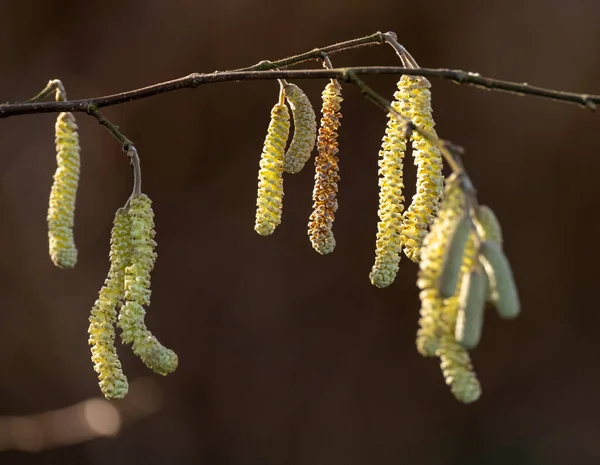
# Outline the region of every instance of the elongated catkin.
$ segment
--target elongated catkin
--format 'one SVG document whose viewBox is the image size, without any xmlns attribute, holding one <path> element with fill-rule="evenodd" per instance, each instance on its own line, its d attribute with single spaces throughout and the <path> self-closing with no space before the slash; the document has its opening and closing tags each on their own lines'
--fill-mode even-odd
<svg viewBox="0 0 600 465">
<path fill-rule="evenodd" d="M 150 306 L 150 276 L 156 260 L 155 245 L 154 216 L 150 200 L 147 195 L 143 194 L 133 198 L 130 202 L 128 213 L 131 227 L 130 234 L 132 245 L 131 257 L 128 265 L 125 269 L 124 280 L 124 302 L 120 310 L 118 325 L 122 331 L 121 336 L 124 343 L 132 344 L 132 350 L 142 361 L 149 368 L 159 374 L 165 375 L 176 370 L 178 363 L 178 357 L 172 350 L 163 346 L 147 328 L 144 320 L 146 312 L 145 307 Z"/>
<path fill-rule="evenodd" d="M 316 136 L 316 116 L 313 107 L 305 93 L 295 84 L 287 83 L 283 88 L 287 100 L 292 111 L 294 126 L 294 133 L 292 139 L 283 159 L 283 170 L 287 173 L 298 173 L 304 166 L 310 157 L 315 145 Z"/>
<path fill-rule="evenodd" d="M 73 232 L 76 196 L 78 185 L 80 169 L 80 149 L 76 123 L 74 116 L 70 113 L 60 113 L 57 119 L 55 127 L 55 137 L 57 157 L 57 167 L 54 177 L 54 182 L 51 189 L 47 219 L 48 225 L 49 247 L 50 256 L 54 264 L 61 268 L 73 268 L 77 261 L 77 250 L 75 245 Z"/>
<path fill-rule="evenodd" d="M 456 292 L 457 287 L 466 244 L 469 238 L 471 222 L 467 214 L 465 212 L 454 226 L 453 230 L 449 231 L 449 241 L 446 248 L 438 281 L 438 287 L 439 293 L 442 298 L 447 298 L 453 296 Z"/>
<path fill-rule="evenodd" d="M 443 191 L 442 159 L 439 149 L 419 132 L 415 130 L 411 134 L 414 162 L 417 167 L 417 175 L 416 192 L 409 207 L 403 216 L 401 240 L 407 257 L 413 261 L 418 263 L 423 240 L 438 211 Z M 432 136 L 437 137 L 434 127 L 435 123 L 432 116 L 430 83 L 426 78 L 419 76 L 413 76 L 407 90 L 410 95 L 411 118 L 414 125 Z"/>
<path fill-rule="evenodd" d="M 491 241 L 485 241 L 481 243 L 479 251 L 480 255 L 479 257 L 482 264 L 488 277 L 491 299 L 501 317 L 509 319 L 515 318 L 520 312 L 520 303 L 517 290 L 510 265 L 499 243 Z"/>
<path fill-rule="evenodd" d="M 473 269 L 469 273 L 464 273 L 461 288 L 459 299 L 459 308 L 456 322 L 455 335 L 456 340 L 466 349 L 472 349 L 476 347 L 480 341 L 483 325 L 486 291 L 488 286 L 486 274 L 477 262 Z"/>
<path fill-rule="evenodd" d="M 260 164 L 257 198 L 257 207 L 255 225 L 255 231 L 259 234 L 264 236 L 272 234 L 277 226 L 281 223 L 283 195 L 283 156 L 289 133 L 290 124 L 289 119 L 289 112 L 285 103 L 277 103 L 271 111 L 271 118 L 261 157 Z"/>
<path fill-rule="evenodd" d="M 129 263 L 131 256 L 130 219 L 125 209 L 119 209 L 116 213 L 111 235 L 110 260 L 110 268 L 106 280 L 92 309 L 89 320 L 90 325 L 88 330 L 94 368 L 99 376 L 99 387 L 107 399 L 121 399 L 128 393 L 128 381 L 122 370 L 121 364 L 114 345 L 115 333 L 115 324 L 117 320 L 117 309 L 124 297 L 124 282 L 125 268 Z"/>
<path fill-rule="evenodd" d="M 464 403 L 470 403 L 476 401 L 481 395 L 481 386 L 473 370 L 473 367 L 468 353 L 456 340 L 453 334 L 446 334 L 441 337 L 439 348 L 437 352 L 440 358 L 440 365 L 446 381 L 457 400 Z"/>
<path fill-rule="evenodd" d="M 503 238 L 501 227 L 499 221 L 491 208 L 485 205 L 480 205 L 477 210 L 475 221 L 478 233 L 482 241 L 493 241 L 502 244 Z"/>
<path fill-rule="evenodd" d="M 379 207 L 378 214 L 379 218 L 376 245 L 376 257 L 370 276 L 371 283 L 380 288 L 389 286 L 394 280 L 398 271 L 402 246 L 400 237 L 404 197 L 403 192 L 403 162 L 407 142 L 405 121 L 398 121 L 394 114 L 389 113 L 387 125 L 379 156 Z M 404 75 L 398 83 L 398 89 L 394 94 L 395 99 L 391 106 L 404 118 L 410 121 L 410 94 L 409 89 L 414 78 Z"/>
<path fill-rule="evenodd" d="M 313 211 L 308 222 L 308 234 L 313 247 L 319 254 L 328 254 L 334 250 L 336 243 L 332 228 L 338 206 L 337 195 L 339 178 L 338 157 L 338 145 L 337 138 L 341 115 L 340 111 L 342 99 L 341 94 L 341 86 L 337 83 L 329 82 L 322 94 L 322 115 L 317 144 L 318 154 L 315 159 L 315 182 L 313 192 Z"/>
</svg>

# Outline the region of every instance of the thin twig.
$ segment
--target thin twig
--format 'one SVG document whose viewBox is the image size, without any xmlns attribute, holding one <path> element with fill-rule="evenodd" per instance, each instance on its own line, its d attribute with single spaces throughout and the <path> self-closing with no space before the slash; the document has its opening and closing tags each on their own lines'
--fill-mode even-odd
<svg viewBox="0 0 600 465">
<path fill-rule="evenodd" d="M 450 80 L 460 84 L 467 84 L 482 88 L 522 95 L 529 95 L 577 104 L 593 111 L 600 102 L 600 95 L 573 93 L 538 87 L 527 84 L 488 78 L 475 73 L 458 70 L 422 68 L 409 69 L 402 67 L 351 67 L 347 68 L 298 70 L 254 71 L 238 71 L 203 74 L 194 73 L 184 77 L 138 89 L 102 97 L 64 102 L 24 103 L 9 103 L 0 105 L 0 118 L 29 114 L 61 112 L 65 111 L 76 112 L 87 112 L 90 105 L 99 108 L 112 106 L 186 88 L 194 88 L 210 83 L 247 80 L 284 79 L 320 79 L 325 78 L 342 80 L 350 73 L 357 75 L 419 75 Z"/>
<path fill-rule="evenodd" d="M 121 144 L 124 151 L 127 151 L 134 143 L 126 137 L 119 129 L 116 125 L 112 123 L 101 114 L 97 107 L 93 104 L 89 104 L 85 110 L 88 114 L 96 118 L 98 122 L 106 128 Z"/>
</svg>

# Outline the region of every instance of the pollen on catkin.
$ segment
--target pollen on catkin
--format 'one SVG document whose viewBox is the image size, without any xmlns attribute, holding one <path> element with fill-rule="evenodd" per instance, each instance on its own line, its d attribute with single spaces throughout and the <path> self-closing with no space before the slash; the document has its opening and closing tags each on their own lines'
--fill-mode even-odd
<svg viewBox="0 0 600 465">
<path fill-rule="evenodd" d="M 110 268 L 106 280 L 92 309 L 89 320 L 90 324 L 88 331 L 94 369 L 99 375 L 99 387 L 107 399 L 121 399 L 128 393 L 128 381 L 122 370 L 121 364 L 114 345 L 115 335 L 115 324 L 117 320 L 117 308 L 124 297 L 124 284 L 125 268 L 129 262 L 131 251 L 130 222 L 129 217 L 125 209 L 121 208 L 116 213 L 111 235 L 110 260 Z"/>
<path fill-rule="evenodd" d="M 117 324 L 122 331 L 121 336 L 124 343 L 131 343 L 133 352 L 138 356 L 147 367 L 159 374 L 165 375 L 174 371 L 178 364 L 178 358 L 174 351 L 163 346 L 147 328 L 144 320 L 146 312 L 145 308 L 150 304 L 150 276 L 156 260 L 155 245 L 154 215 L 151 205 L 151 201 L 144 193 L 133 198 L 129 203 L 128 214 L 130 221 L 131 253 L 129 263 L 125 268 L 124 277 L 124 302 L 120 310 Z"/>
<path fill-rule="evenodd" d="M 423 240 L 437 213 L 443 192 L 442 158 L 438 148 L 429 140 L 416 130 L 411 133 L 414 162 L 417 167 L 417 175 L 416 192 L 409 207 L 403 216 L 401 239 L 406 256 L 413 261 L 418 263 Z M 409 93 L 411 105 L 411 119 L 414 125 L 435 137 L 437 137 L 434 127 L 434 121 L 432 116 L 430 83 L 425 77 L 415 76 L 410 79 L 400 80 L 398 84 L 399 92 Z"/>
<path fill-rule="evenodd" d="M 281 223 L 283 194 L 283 156 L 289 133 L 289 112 L 286 105 L 280 102 L 274 106 L 271 112 L 271 118 L 263 148 L 260 164 L 257 198 L 257 207 L 255 225 L 255 231 L 259 234 L 265 236 L 272 234 L 277 226 Z"/>
<path fill-rule="evenodd" d="M 421 307 L 420 311 L 419 328 L 417 335 L 417 349 L 423 356 L 433 356 L 438 348 L 441 334 L 448 333 L 453 333 L 453 323 L 452 318 L 448 319 L 448 312 L 444 311 L 448 304 L 450 299 L 443 299 L 440 294 L 438 284 L 447 250 L 457 226 L 465 212 L 465 197 L 457 178 L 451 176 L 446 183 L 444 198 L 439 213 L 423 243 L 420 266 L 417 283 L 420 290 Z"/>
<path fill-rule="evenodd" d="M 338 156 L 338 144 L 337 139 L 341 115 L 340 111 L 342 99 L 341 94 L 341 86 L 336 82 L 329 82 L 322 93 L 322 114 L 317 143 L 318 153 L 315 159 L 315 182 L 313 192 L 313 211 L 310 216 L 308 227 L 308 234 L 313 247 L 319 254 L 328 254 L 334 250 L 336 243 L 332 228 L 338 206 L 337 196 L 339 179 Z"/>
<path fill-rule="evenodd" d="M 378 214 L 379 218 L 376 245 L 376 257 L 370 276 L 371 283 L 380 288 L 389 286 L 394 280 L 398 270 L 402 246 L 400 236 L 402 223 L 403 201 L 403 161 L 406 148 L 406 124 L 396 118 L 394 114 L 389 113 L 387 125 L 379 156 L 379 207 Z M 399 85 L 399 89 L 394 95 L 395 99 L 391 106 L 406 120 L 410 120 L 410 93 L 405 90 L 405 84 Z M 409 76 L 402 76 L 401 82 L 411 80 Z"/>
<path fill-rule="evenodd" d="M 48 224 L 49 250 L 51 259 L 55 265 L 61 268 L 73 268 L 77 261 L 77 250 L 75 245 L 73 232 L 76 194 L 78 186 L 80 167 L 80 149 L 76 123 L 73 114 L 64 112 L 59 114 L 55 127 L 55 138 L 57 157 L 57 167 L 54 177 L 54 182 L 51 189 L 47 219 Z"/>
<path fill-rule="evenodd" d="M 316 116 L 313 107 L 305 93 L 295 84 L 287 83 L 283 88 L 288 103 L 292 111 L 294 126 L 294 132 L 291 143 L 284 155 L 283 164 L 283 170 L 287 173 L 295 174 L 301 170 L 310 157 L 315 145 L 316 135 Z"/>
</svg>

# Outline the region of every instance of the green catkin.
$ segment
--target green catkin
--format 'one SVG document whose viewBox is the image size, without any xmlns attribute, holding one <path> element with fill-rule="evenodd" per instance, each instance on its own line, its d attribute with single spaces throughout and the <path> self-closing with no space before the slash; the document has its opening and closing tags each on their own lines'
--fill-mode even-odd
<svg viewBox="0 0 600 465">
<path fill-rule="evenodd" d="M 78 185 L 80 169 L 80 148 L 76 122 L 72 113 L 59 113 L 55 127 L 55 137 L 57 157 L 57 167 L 54 177 L 54 182 L 51 189 L 47 219 L 48 224 L 49 250 L 51 259 L 55 265 L 61 268 L 73 268 L 77 261 L 77 250 L 75 246 L 73 232 L 76 195 Z"/>
<path fill-rule="evenodd" d="M 486 275 L 477 260 L 474 267 L 469 273 L 465 273 L 463 277 L 459 299 L 459 307 L 456 324 L 455 333 L 456 340 L 466 349 L 472 349 L 476 347 L 480 341 L 484 316 L 484 310 L 486 295 L 486 290 L 488 285 Z"/>
<path fill-rule="evenodd" d="M 394 280 L 398 271 L 402 246 L 400 236 L 402 223 L 403 201 L 403 162 L 407 141 L 405 124 L 397 119 L 393 114 L 389 112 L 387 125 L 379 156 L 379 207 L 378 214 L 379 218 L 376 245 L 376 258 L 370 274 L 371 284 L 381 288 L 389 286 Z M 410 119 L 410 103 L 411 97 L 408 91 L 406 82 L 410 82 L 412 78 L 408 76 L 403 76 L 398 85 L 398 90 L 394 95 L 395 99 L 391 106 L 406 120 Z"/>
<path fill-rule="evenodd" d="M 499 221 L 491 208 L 481 204 L 478 208 L 475 223 L 478 233 L 482 241 L 493 241 L 502 244 L 503 238 L 501 227 Z"/>
<path fill-rule="evenodd" d="M 471 222 L 468 215 L 464 213 L 455 226 L 453 231 L 450 232 L 450 239 L 445 251 L 440 274 L 438 281 L 438 287 L 439 293 L 442 298 L 447 298 L 453 296 L 456 291 L 458 283 L 460 270 L 463 259 L 465 247 L 470 234 L 470 230 Z"/>
<path fill-rule="evenodd" d="M 338 145 L 337 138 L 341 115 L 340 111 L 342 99 L 341 94 L 341 87 L 338 83 L 329 82 L 322 94 L 322 115 L 317 144 L 318 154 L 315 159 L 315 182 L 313 192 L 313 211 L 308 222 L 308 234 L 314 250 L 321 254 L 333 253 L 336 243 L 332 228 L 338 206 L 337 195 L 339 178 L 338 159 Z"/>
<path fill-rule="evenodd" d="M 456 340 L 453 334 L 446 334 L 441 337 L 439 348 L 437 352 L 441 360 L 440 365 L 447 383 L 456 399 L 464 403 L 470 403 L 476 401 L 481 395 L 481 386 L 473 370 L 473 367 L 468 353 Z"/>
<path fill-rule="evenodd" d="M 156 245 L 154 239 L 155 233 L 151 201 L 144 193 L 131 199 L 129 206 L 128 213 L 131 224 L 130 229 L 131 244 L 130 260 L 125 269 L 124 278 L 124 302 L 120 310 L 118 325 L 122 331 L 121 336 L 124 343 L 132 344 L 132 350 L 142 361 L 149 368 L 159 374 L 165 375 L 174 371 L 178 364 L 178 357 L 172 350 L 163 346 L 147 328 L 144 321 L 146 313 L 145 309 L 150 303 L 150 276 L 155 264 L 156 256 L 154 249 Z"/>
<path fill-rule="evenodd" d="M 262 236 L 270 235 L 281 222 L 283 194 L 283 156 L 289 133 L 289 111 L 284 103 L 280 102 L 274 106 L 271 112 L 271 119 L 263 148 L 260 164 L 257 198 L 257 207 L 255 225 L 255 231 Z"/>
<path fill-rule="evenodd" d="M 130 222 L 129 217 L 124 208 L 117 210 L 111 235 L 110 260 L 110 268 L 106 280 L 92 309 L 89 320 L 90 324 L 88 331 L 94 369 L 99 375 L 99 387 L 107 399 L 121 399 L 128 393 L 128 381 L 122 370 L 121 364 L 114 345 L 115 333 L 114 326 L 117 320 L 117 307 L 124 297 L 124 284 L 125 268 L 129 262 L 131 251 Z"/>
<path fill-rule="evenodd" d="M 438 211 L 443 191 L 442 159 L 440 151 L 434 144 L 417 131 L 413 131 L 411 135 L 414 162 L 417 167 L 417 175 L 416 192 L 409 207 L 403 217 L 401 238 L 405 255 L 414 262 L 419 262 L 422 243 Z M 432 116 L 430 82 L 425 78 L 418 75 L 406 80 L 407 90 L 411 97 L 411 118 L 414 125 L 435 137 L 437 137 L 434 127 L 435 123 Z M 403 83 L 402 79 L 399 84 Z"/>
<path fill-rule="evenodd" d="M 315 145 L 316 135 L 316 116 L 310 101 L 304 92 L 295 84 L 288 83 L 283 86 L 286 99 L 292 111 L 294 126 L 294 133 L 290 144 L 283 158 L 283 170 L 287 173 L 295 174 L 301 170 L 310 157 Z"/>
<path fill-rule="evenodd" d="M 447 303 L 439 294 L 438 283 L 447 249 L 457 225 L 465 211 L 465 198 L 457 178 L 452 177 L 447 180 L 443 201 L 438 216 L 432 225 L 431 230 L 424 240 L 421 256 L 420 269 L 417 284 L 420 290 L 421 307 L 420 311 L 419 328 L 417 335 L 417 349 L 423 356 L 433 356 L 438 348 L 441 333 L 453 332 L 453 323 L 444 318 L 445 314 L 443 310 Z"/>
<path fill-rule="evenodd" d="M 520 303 L 517 290 L 510 265 L 499 243 L 492 241 L 485 241 L 481 243 L 479 251 L 479 257 L 487 275 L 489 285 L 491 301 L 495 306 L 499 314 L 502 318 L 511 319 L 516 317 L 520 312 Z"/>
</svg>

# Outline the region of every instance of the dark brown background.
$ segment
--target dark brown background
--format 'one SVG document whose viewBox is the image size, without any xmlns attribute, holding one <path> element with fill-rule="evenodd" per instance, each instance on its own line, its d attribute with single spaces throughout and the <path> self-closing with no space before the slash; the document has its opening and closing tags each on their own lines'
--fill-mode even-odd
<svg viewBox="0 0 600 465">
<path fill-rule="evenodd" d="M 483 202 L 494 207 L 505 229 L 505 249 L 513 265 L 523 304 L 523 316 L 511 323 L 488 314 L 482 344 L 472 355 L 485 392 L 480 401 L 467 407 L 456 402 L 445 385 L 436 361 L 420 358 L 414 347 L 418 308 L 415 265 L 404 259 L 395 285 L 380 291 L 369 284 L 377 217 L 377 156 L 386 116 L 346 86 L 340 139 L 341 159 L 340 208 L 335 227 L 338 246 L 333 256 L 322 257 L 311 250 L 305 228 L 311 205 L 312 169 L 286 179 L 284 222 L 271 238 L 260 238 L 253 230 L 257 164 L 277 86 L 272 82 L 229 83 L 186 90 L 112 108 L 104 112 L 137 144 L 142 160 L 145 190 L 154 201 L 159 243 L 148 322 L 160 338 L 180 354 L 180 368 L 174 375 L 156 380 L 164 396 L 162 411 L 125 427 L 117 437 L 38 453 L 0 452 L 1 464 L 221 464 L 225 465 L 482 464 L 592 464 L 600 462 L 600 323 L 598 299 L 600 157 L 599 116 L 571 105 L 493 93 L 434 80 L 434 104 L 438 134 L 468 148 L 465 162 Z M 596 0 L 417 1 L 307 0 L 295 3 L 247 1 L 134 0 L 17 2 L 0 1 L 0 101 L 27 99 L 52 78 L 62 78 L 72 99 L 113 93 L 200 71 L 236 68 L 375 32 L 393 30 L 422 66 L 458 68 L 559 89 L 600 94 L 600 3 Z M 84 158 L 75 232 L 81 260 L 73 272 L 53 268 L 47 254 L 46 208 L 54 165 L 53 114 L 9 118 L 0 122 L 0 298 L 0 415 L 22 415 L 64 407 L 99 394 L 86 336 L 88 313 L 106 274 L 109 231 L 114 211 L 128 198 L 131 172 L 115 140 L 91 118 L 78 115 Z M 398 64 L 392 49 L 378 46 L 333 56 L 334 65 Z M 125 347 L 120 351 L 129 378 L 151 376 Z M 372 77 L 368 82 L 388 97 L 394 91 L 394 77 Z M 317 107 L 323 82 L 301 83 Z M 407 163 L 407 178 L 414 176 L 414 167 Z"/>
</svg>

